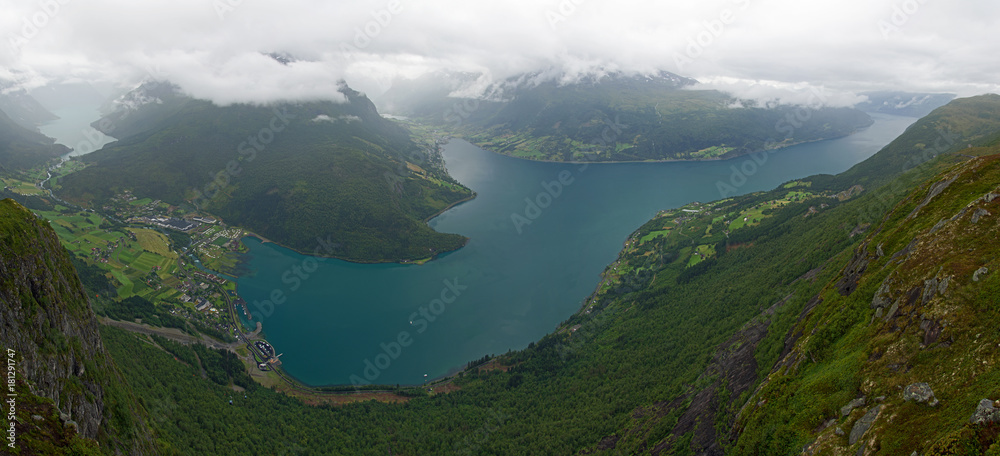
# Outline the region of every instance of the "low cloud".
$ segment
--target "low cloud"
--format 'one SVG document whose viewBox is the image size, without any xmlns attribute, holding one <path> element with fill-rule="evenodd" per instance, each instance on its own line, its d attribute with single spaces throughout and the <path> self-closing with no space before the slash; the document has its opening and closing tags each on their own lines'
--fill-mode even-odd
<svg viewBox="0 0 1000 456">
<path fill-rule="evenodd" d="M 340 122 L 347 123 L 358 122 L 362 122 L 362 119 L 360 117 L 352 115 L 341 115 L 335 118 L 329 116 L 324 114 L 321 114 L 312 119 L 312 122 L 319 123 L 323 122 L 336 123 Z"/>
<path fill-rule="evenodd" d="M 562 0 L 513 0 L 502 3 L 481 3 L 453 0 L 378 0 L 253 2 L 233 0 L 116 0 L 17 2 L 5 0 L 0 17 L 0 78 L 28 88 L 61 81 L 111 82 L 125 88 L 147 79 L 171 80 L 189 95 L 220 103 L 264 103 L 313 99 L 343 100 L 336 87 L 340 79 L 374 97 L 385 92 L 395 80 L 441 70 L 481 73 L 480 88 L 519 74 L 535 73 L 566 84 L 583 74 L 604 71 L 650 73 L 661 69 L 700 80 L 704 87 L 712 87 L 761 102 L 794 103 L 815 87 L 829 91 L 831 104 L 848 104 L 854 93 L 872 90 L 936 91 L 970 95 L 1000 90 L 995 76 L 1000 73 L 994 18 L 1000 17 L 1000 4 L 993 2 L 946 2 L 927 0 L 847 0 L 833 4 L 787 0 L 708 0 L 703 2 Z M 295 58 L 285 65 L 268 56 L 269 52 Z"/>
</svg>

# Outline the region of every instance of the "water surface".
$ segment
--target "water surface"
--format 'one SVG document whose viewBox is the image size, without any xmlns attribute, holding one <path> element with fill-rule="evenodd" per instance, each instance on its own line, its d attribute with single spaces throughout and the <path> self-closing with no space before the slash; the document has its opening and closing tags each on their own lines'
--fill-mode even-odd
<svg viewBox="0 0 1000 456">
<path fill-rule="evenodd" d="M 902 133 L 914 118 L 874 114 L 875 125 L 847 138 L 799 145 L 771 153 L 756 162 L 748 156 L 727 161 L 580 165 L 526 161 L 487 152 L 461 140 L 452 140 L 443 150 L 450 175 L 478 193 L 478 198 L 453 208 L 430 222 L 437 231 L 459 233 L 472 238 L 468 246 L 424 265 L 363 265 L 334 260 L 318 260 L 248 237 L 250 274 L 238 279 L 240 294 L 249 302 L 254 319 L 262 321 L 266 335 L 280 354 L 285 371 L 310 385 L 351 384 L 352 380 L 384 384 L 416 384 L 444 374 L 486 354 L 498 354 L 521 348 L 545 335 L 576 311 L 598 283 L 601 270 L 615 259 L 628 235 L 661 210 L 724 197 L 720 189 L 742 193 L 768 189 L 790 180 L 819 173 L 839 173 L 860 162 Z M 534 211 L 525 198 L 547 207 Z M 271 307 L 268 303 L 273 295 L 285 300 Z"/>
</svg>

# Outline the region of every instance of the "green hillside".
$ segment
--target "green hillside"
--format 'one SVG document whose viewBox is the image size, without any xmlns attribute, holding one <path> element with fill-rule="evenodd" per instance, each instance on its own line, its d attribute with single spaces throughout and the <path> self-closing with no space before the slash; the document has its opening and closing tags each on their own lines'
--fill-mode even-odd
<svg viewBox="0 0 1000 456">
<path fill-rule="evenodd" d="M 354 261 L 393 261 L 422 259 L 463 246 L 465 237 L 434 232 L 423 221 L 454 203 L 470 197 L 472 193 L 445 174 L 434 144 L 415 144 L 405 130 L 380 117 L 366 97 L 343 86 L 340 90 L 348 99 L 348 103 L 318 102 L 276 107 L 237 105 L 219 107 L 208 102 L 180 97 L 155 86 L 132 98 L 144 101 L 95 123 L 121 140 L 83 158 L 90 167 L 61 179 L 57 193 L 70 202 L 99 205 L 126 191 L 178 205 L 194 205 L 224 219 L 229 224 L 243 226 L 264 237 L 303 252 L 315 252 L 318 238 L 341 245 L 338 251 L 322 253 Z"/>
<path fill-rule="evenodd" d="M 589 78 L 572 84 L 560 85 L 553 81 L 531 82 L 530 75 L 492 85 L 485 100 L 450 97 L 448 88 L 468 84 L 468 74 L 449 82 L 447 75 L 434 74 L 415 81 L 397 83 L 386 95 L 384 103 L 397 113 L 437 126 L 489 150 L 522 158 L 559 161 L 627 161 L 719 159 L 798 143 L 845 136 L 872 123 L 872 119 L 862 111 L 846 108 L 819 108 L 825 100 L 818 94 L 811 102 L 814 107 L 783 106 L 770 108 L 748 106 L 719 91 L 684 89 L 695 81 L 664 72 L 653 76 L 628 76 L 615 73 L 599 78 Z M 417 97 L 414 90 L 425 94 Z"/>
<path fill-rule="evenodd" d="M 2 111 L 0 111 L 0 173 L 8 174 L 26 170 L 37 167 L 57 158 L 69 151 L 66 147 L 54 144 L 53 140 L 36 131 L 30 130 L 18 124 Z"/>
</svg>

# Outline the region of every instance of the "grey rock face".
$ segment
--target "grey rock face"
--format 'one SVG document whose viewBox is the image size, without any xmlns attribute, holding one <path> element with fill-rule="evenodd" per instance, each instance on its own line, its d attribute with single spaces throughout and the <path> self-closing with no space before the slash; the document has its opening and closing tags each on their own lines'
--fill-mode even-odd
<svg viewBox="0 0 1000 456">
<path fill-rule="evenodd" d="M 877 405 L 869 410 L 863 417 L 856 421 L 849 436 L 849 444 L 853 445 L 858 442 L 872 425 L 877 417 L 881 409 L 882 405 Z"/>
<path fill-rule="evenodd" d="M 982 399 L 978 405 L 976 410 L 970 419 L 970 423 L 975 424 L 980 424 L 1000 422 L 1000 409 L 996 408 L 993 402 L 988 399 Z"/>
<path fill-rule="evenodd" d="M 973 214 L 971 221 L 974 224 L 978 223 L 982 217 L 991 215 L 990 212 L 984 209 L 977 209 Z"/>
<path fill-rule="evenodd" d="M 904 401 L 914 401 L 918 403 L 923 403 L 925 402 L 932 407 L 937 405 L 938 401 L 934 396 L 934 394 L 930 386 L 926 383 L 921 382 L 919 383 L 914 383 L 907 386 L 904 390 Z"/>
<path fill-rule="evenodd" d="M 853 409 L 864 406 L 865 404 L 865 398 L 863 397 L 854 399 L 840 409 L 842 416 L 848 416 Z"/>
</svg>

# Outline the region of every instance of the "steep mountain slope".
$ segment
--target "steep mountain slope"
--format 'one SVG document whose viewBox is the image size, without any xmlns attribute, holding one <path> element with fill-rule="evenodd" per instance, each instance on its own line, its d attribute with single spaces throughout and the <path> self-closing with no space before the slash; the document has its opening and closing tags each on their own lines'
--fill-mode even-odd
<svg viewBox="0 0 1000 456">
<path fill-rule="evenodd" d="M 741 414 L 742 434 L 735 449 L 741 453 L 791 454 L 807 444 L 813 453 L 852 452 L 859 454 L 980 454 L 990 448 L 993 453 L 1000 451 L 1000 414 L 993 416 L 994 426 L 969 424 L 982 399 L 1000 400 L 1000 312 L 1000 280 L 997 276 L 1000 251 L 1000 155 L 970 159 L 914 190 L 875 226 L 855 252 L 840 275 L 811 300 L 812 306 L 792 330 L 784 355 Z M 1000 152 L 998 146 L 985 150 L 968 150 L 972 155 Z M 840 409 L 851 402 L 857 409 Z"/>
<path fill-rule="evenodd" d="M 53 231 L 28 210 L 8 199 L 0 202 L 0 319 L 0 343 L 16 380 L 16 431 L 19 454 L 60 454 L 70 448 L 90 454 L 98 447 L 80 438 L 96 440 L 108 454 L 150 454 L 152 438 L 144 422 L 144 412 L 129 390 L 123 388 L 123 380 L 103 346 L 96 321 L 71 263 Z"/>
<path fill-rule="evenodd" d="M 31 130 L 35 130 L 37 126 L 45 122 L 57 119 L 58 117 L 43 106 L 25 90 L 20 88 L 14 87 L 12 83 L 0 80 L 0 112 L 4 113 L 12 119 L 15 123 L 24 128 Z"/>
<path fill-rule="evenodd" d="M 168 85 L 147 85 L 120 101 L 120 109 L 94 125 L 121 140 L 83 159 L 92 166 L 61 179 L 59 193 L 66 200 L 97 204 L 124 190 L 176 204 L 191 204 L 297 250 L 313 253 L 317 248 L 317 238 L 341 247 L 328 255 L 356 261 L 391 261 L 420 259 L 461 247 L 466 240 L 460 235 L 436 233 L 422 221 L 472 194 L 448 176 L 433 145 L 414 144 L 406 131 L 381 117 L 367 98 L 343 85 L 339 90 L 349 101 L 344 103 L 318 102 L 276 107 L 237 105 L 223 107 L 177 95 Z"/>
<path fill-rule="evenodd" d="M 0 110 L 0 172 L 12 172 L 28 169 L 43 164 L 48 161 L 52 160 L 69 151 L 65 146 L 54 144 L 54 140 L 43 135 L 37 131 L 33 131 L 19 125 Z"/>
<path fill-rule="evenodd" d="M 717 91 L 683 89 L 696 81 L 665 72 L 647 76 L 632 76 L 613 72 L 563 84 L 538 74 L 524 75 L 489 85 L 481 99 L 471 98 L 476 82 L 470 75 L 429 75 L 419 80 L 398 84 L 386 94 L 384 104 L 399 114 L 417 118 L 423 122 L 442 127 L 487 149 L 524 158 L 561 161 L 627 161 L 722 158 L 803 142 L 844 136 L 871 124 L 872 120 L 867 114 L 853 109 L 809 108 L 782 106 L 769 109 L 743 106 L 742 102 Z M 822 95 L 817 95 L 813 104 L 822 105 Z"/>
</svg>

